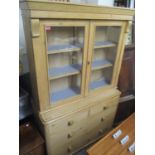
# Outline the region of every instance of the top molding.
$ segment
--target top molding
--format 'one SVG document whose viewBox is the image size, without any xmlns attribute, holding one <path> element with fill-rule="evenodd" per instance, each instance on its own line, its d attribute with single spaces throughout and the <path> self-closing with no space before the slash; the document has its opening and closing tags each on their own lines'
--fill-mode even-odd
<svg viewBox="0 0 155 155">
<path fill-rule="evenodd" d="M 52 2 L 45 0 L 21 0 L 20 3 L 20 7 L 22 11 L 22 13 L 30 17 L 35 18 L 57 18 L 76 19 L 105 19 L 124 20 L 132 20 L 133 18 L 134 13 L 134 9 L 115 7 L 100 6 L 92 5 L 76 4 L 70 3 Z"/>
</svg>

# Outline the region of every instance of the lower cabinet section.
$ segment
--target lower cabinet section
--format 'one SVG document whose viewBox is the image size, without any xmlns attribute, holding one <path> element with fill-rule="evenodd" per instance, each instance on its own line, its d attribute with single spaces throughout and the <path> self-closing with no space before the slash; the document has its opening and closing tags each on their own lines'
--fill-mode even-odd
<svg viewBox="0 0 155 155">
<path fill-rule="evenodd" d="M 45 133 L 47 150 L 48 155 L 69 155 L 77 151 L 85 145 L 98 138 L 104 136 L 104 134 L 112 128 L 113 122 L 117 108 L 119 98 L 119 94 L 117 97 L 108 99 L 109 100 L 104 101 L 100 100 L 93 103 L 89 106 L 78 111 L 63 117 L 61 117 L 57 119 L 49 121 L 44 124 Z"/>
</svg>

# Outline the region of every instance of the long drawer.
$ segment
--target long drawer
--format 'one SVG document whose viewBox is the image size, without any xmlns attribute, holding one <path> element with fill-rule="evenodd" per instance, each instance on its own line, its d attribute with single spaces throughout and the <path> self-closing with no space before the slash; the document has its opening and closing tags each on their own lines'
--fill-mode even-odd
<svg viewBox="0 0 155 155">
<path fill-rule="evenodd" d="M 90 120 L 87 126 L 89 129 L 88 136 L 90 141 L 91 141 L 96 138 L 101 136 L 106 132 L 111 129 L 115 115 L 117 107 L 116 105 L 112 107 L 111 107 L 106 110 L 104 111 L 106 112 L 101 112 L 95 115 L 91 116 Z"/>
</svg>

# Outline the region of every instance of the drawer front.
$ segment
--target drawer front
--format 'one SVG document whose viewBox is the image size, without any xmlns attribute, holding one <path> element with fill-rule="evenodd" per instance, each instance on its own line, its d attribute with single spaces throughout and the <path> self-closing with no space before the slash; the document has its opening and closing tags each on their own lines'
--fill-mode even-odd
<svg viewBox="0 0 155 155">
<path fill-rule="evenodd" d="M 90 108 L 90 115 L 92 115 L 92 116 L 97 114 L 101 112 L 106 112 L 107 111 L 112 107 L 117 105 L 119 100 L 119 98 L 115 98 L 113 99 L 105 102 L 101 101 L 98 101 L 95 105 Z"/>
<path fill-rule="evenodd" d="M 115 106 L 109 108 L 109 110 L 108 108 L 106 112 L 101 112 L 97 114 L 90 117 L 90 122 L 89 120 L 88 126 L 89 130 L 87 134 L 88 136 L 88 141 L 91 141 L 99 137 L 104 135 L 104 133 L 105 133 L 111 129 L 113 124 L 113 122 L 117 108 L 116 104 Z"/>
<path fill-rule="evenodd" d="M 47 146 L 50 150 L 50 155 L 52 151 L 52 155 L 64 155 L 69 153 L 76 149 L 76 148 L 80 146 L 77 144 L 76 146 L 76 142 L 80 144 L 83 140 L 81 135 L 84 135 L 85 130 L 84 129 L 85 126 L 88 119 L 88 109 L 87 109 L 74 114 L 64 118 L 51 123 L 47 129 L 46 136 L 46 138 L 48 142 Z M 77 140 L 77 136 L 79 138 L 80 136 L 81 140 L 81 141 Z"/>
<path fill-rule="evenodd" d="M 80 122 L 86 120 L 88 117 L 88 110 L 83 110 L 85 111 L 81 111 L 73 114 L 74 115 L 69 115 L 69 116 L 55 121 L 51 123 L 50 127 L 49 128 L 50 135 L 51 133 L 52 135 L 56 133 L 54 132 L 58 132 L 60 133 L 61 131 L 65 132 L 63 131 L 73 130 L 79 128 L 80 128 L 82 123 Z"/>
</svg>

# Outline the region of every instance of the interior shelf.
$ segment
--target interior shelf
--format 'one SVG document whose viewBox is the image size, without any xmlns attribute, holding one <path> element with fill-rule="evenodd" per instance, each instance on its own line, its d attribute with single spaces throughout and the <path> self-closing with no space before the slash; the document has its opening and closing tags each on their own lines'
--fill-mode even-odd
<svg viewBox="0 0 155 155">
<path fill-rule="evenodd" d="M 115 47 L 116 45 L 117 44 L 111 41 L 97 41 L 96 43 L 95 41 L 94 48 L 94 49 L 103 48 L 111 47 Z"/>
<path fill-rule="evenodd" d="M 103 79 L 102 80 L 94 81 L 90 83 L 90 89 L 95 89 L 101 87 L 103 87 L 109 85 L 109 83 L 107 83 L 107 81 Z"/>
<path fill-rule="evenodd" d="M 106 60 L 97 60 L 93 62 L 92 65 L 92 70 L 95 70 L 105 68 L 113 66 L 112 65 L 112 63 L 110 61 Z"/>
<path fill-rule="evenodd" d="M 48 46 L 48 54 L 64 53 L 67 52 L 75 52 L 80 51 L 83 46 L 82 45 L 82 44 L 73 45 L 71 44 L 65 44 L 63 45 L 54 45 Z"/>
<path fill-rule="evenodd" d="M 74 65 L 69 65 L 62 67 L 58 67 L 50 69 L 49 70 L 49 79 L 51 80 L 59 78 L 68 76 L 73 75 L 79 74 L 81 69 L 82 65 L 78 64 L 72 64 Z"/>
<path fill-rule="evenodd" d="M 55 102 L 69 98 L 80 94 L 80 88 L 78 87 L 71 87 L 60 91 L 54 92 L 51 94 L 51 101 L 54 102 Z"/>
</svg>

